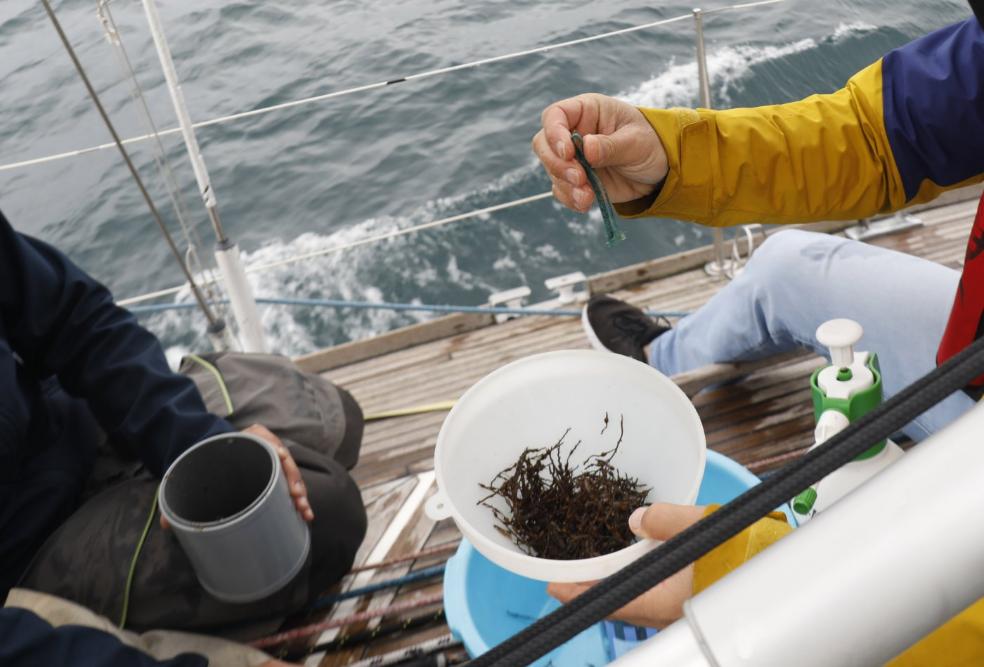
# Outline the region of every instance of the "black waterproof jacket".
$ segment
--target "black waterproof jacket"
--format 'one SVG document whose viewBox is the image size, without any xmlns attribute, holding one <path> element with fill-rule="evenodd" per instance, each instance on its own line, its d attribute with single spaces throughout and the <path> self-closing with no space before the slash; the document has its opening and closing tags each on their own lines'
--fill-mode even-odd
<svg viewBox="0 0 984 667">
<path fill-rule="evenodd" d="M 209 436 L 233 430 L 227 422 L 207 412 L 194 383 L 170 370 L 159 342 L 129 312 L 115 305 L 110 292 L 51 246 L 16 232 L 0 213 L 0 601 L 15 584 L 41 543 L 76 507 L 93 458 L 93 435 L 74 420 L 65 420 L 53 398 L 55 391 L 86 401 L 95 426 L 136 453 L 154 474 L 161 476 L 169 463 L 195 442 Z M 72 626 L 53 628 L 34 614 L 16 609 L 1 609 L 0 614 L 0 665 L 78 665 L 86 667 L 153 665 L 204 665 L 202 657 L 187 654 L 162 664 L 120 643 L 108 633 Z"/>
</svg>

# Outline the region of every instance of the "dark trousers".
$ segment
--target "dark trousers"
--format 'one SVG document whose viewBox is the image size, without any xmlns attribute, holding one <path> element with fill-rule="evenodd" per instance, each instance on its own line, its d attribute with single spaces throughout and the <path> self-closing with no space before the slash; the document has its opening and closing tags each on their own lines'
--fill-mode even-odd
<svg viewBox="0 0 984 667">
<path fill-rule="evenodd" d="M 6 476 L 0 487 L 0 598 L 18 582 L 31 560 L 50 534 L 78 508 L 87 481 L 91 476 L 99 445 L 103 437 L 94 419 L 82 403 L 68 396 L 53 382 L 42 387 L 42 403 L 47 409 L 31 427 L 27 436 L 36 446 L 30 458 L 19 463 L 16 474 Z"/>
<path fill-rule="evenodd" d="M 39 462 L 35 477 L 24 486 L 35 490 L 18 500 L 26 532 L 35 535 L 56 526 L 37 551 L 18 585 L 73 600 L 115 621 L 122 611 L 125 584 L 135 547 L 153 506 L 157 482 L 129 453 L 99 442 L 98 429 L 65 428 L 49 459 Z M 348 572 L 366 531 L 366 517 L 359 490 L 343 466 L 334 457 L 305 446 L 287 443 L 306 483 L 315 519 L 310 525 L 312 541 L 307 563 L 291 583 L 280 591 L 252 604 L 229 604 L 210 596 L 198 583 L 190 563 L 173 534 L 160 528 L 156 514 L 138 560 L 129 601 L 127 627 L 138 630 L 164 628 L 200 631 L 221 631 L 259 620 L 295 613 Z M 62 396 L 58 407 L 67 423 L 95 425 L 84 403 Z M 353 429 L 345 433 L 345 442 L 334 451 L 349 454 L 361 444 L 362 423 L 360 410 L 357 418 L 348 419 Z M 43 518 L 32 505 L 38 497 L 56 491 L 46 504 Z M 342 393 L 346 411 L 359 409 L 349 395 Z"/>
</svg>

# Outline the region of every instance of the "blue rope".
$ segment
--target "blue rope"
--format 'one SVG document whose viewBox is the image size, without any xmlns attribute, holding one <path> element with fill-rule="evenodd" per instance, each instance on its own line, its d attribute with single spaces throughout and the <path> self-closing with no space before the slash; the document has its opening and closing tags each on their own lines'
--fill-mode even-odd
<svg viewBox="0 0 984 667">
<path fill-rule="evenodd" d="M 381 309 L 397 311 L 417 311 L 447 313 L 503 314 L 525 316 L 561 316 L 572 317 L 581 315 L 581 310 L 536 308 L 517 308 L 482 306 L 445 305 L 383 302 L 372 302 L 329 299 L 258 298 L 256 298 L 258 304 L 317 307 L 367 309 Z M 193 303 L 170 303 L 166 304 L 152 304 L 131 306 L 129 310 L 135 314 L 146 314 L 174 310 L 188 310 L 198 307 Z M 691 313 L 684 311 L 659 311 L 649 310 L 645 313 L 652 317 L 683 317 Z M 214 303 L 228 303 L 228 300 L 222 300 Z"/>
<path fill-rule="evenodd" d="M 355 589 L 336 594 L 321 596 L 312 603 L 307 611 L 314 611 L 331 606 L 337 602 L 370 594 L 384 589 L 396 587 L 426 579 L 442 576 L 445 570 L 445 565 L 441 564 L 419 570 L 399 578 L 379 582 Z"/>
</svg>

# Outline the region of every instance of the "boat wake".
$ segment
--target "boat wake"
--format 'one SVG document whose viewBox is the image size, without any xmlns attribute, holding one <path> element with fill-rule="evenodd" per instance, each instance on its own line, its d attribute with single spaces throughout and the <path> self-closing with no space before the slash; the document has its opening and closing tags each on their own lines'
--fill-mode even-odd
<svg viewBox="0 0 984 667">
<path fill-rule="evenodd" d="M 538 226 L 548 224 L 539 213 L 561 221 L 561 232 L 585 238 L 594 235 L 596 223 L 582 217 L 572 219 L 557 207 L 531 205 L 520 215 L 488 225 L 489 214 L 457 224 L 324 255 L 317 258 L 249 274 L 256 297 L 323 298 L 377 302 L 480 303 L 493 291 L 524 284 L 529 266 L 563 264 L 555 247 L 547 242 L 530 243 L 524 225 L 535 219 Z M 459 196 L 434 199 L 404 215 L 373 217 L 326 234 L 308 232 L 290 240 L 274 239 L 243 257 L 247 266 L 257 266 L 327 249 L 529 195 L 549 189 L 536 161 L 531 160 L 477 190 Z M 277 306 L 260 306 L 264 325 L 273 351 L 291 355 L 302 354 L 326 346 L 367 337 L 433 317 L 426 313 Z M 860 22 L 839 25 L 833 34 L 819 39 L 808 38 L 781 45 L 741 45 L 716 48 L 708 52 L 708 68 L 714 104 L 725 107 L 762 64 L 785 59 L 876 30 L 875 26 Z M 697 61 L 671 62 L 663 71 L 617 96 L 635 105 L 657 107 L 690 106 L 698 104 Z M 150 315 L 145 321 L 163 340 L 176 342 L 167 351 L 173 361 L 189 349 L 206 345 L 196 332 L 204 330 L 199 317 L 185 310 Z M 494 250 L 493 259 L 479 267 L 468 246 L 481 242 L 485 256 Z M 175 300 L 188 301 L 191 294 L 181 293 Z M 682 234 L 672 240 L 677 247 L 683 243 Z M 590 251 L 584 251 L 584 259 L 590 262 Z"/>
</svg>

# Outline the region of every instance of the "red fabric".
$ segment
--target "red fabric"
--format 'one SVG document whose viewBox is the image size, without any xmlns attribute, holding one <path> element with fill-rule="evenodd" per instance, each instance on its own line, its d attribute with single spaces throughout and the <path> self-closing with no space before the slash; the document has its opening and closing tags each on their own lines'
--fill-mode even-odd
<svg viewBox="0 0 984 667">
<path fill-rule="evenodd" d="M 947 325 L 937 353 L 937 364 L 942 363 L 958 353 L 979 337 L 984 334 L 984 196 L 982 196 L 968 242 L 963 271 Z M 984 375 L 977 377 L 970 385 L 974 387 L 984 387 Z"/>
</svg>

